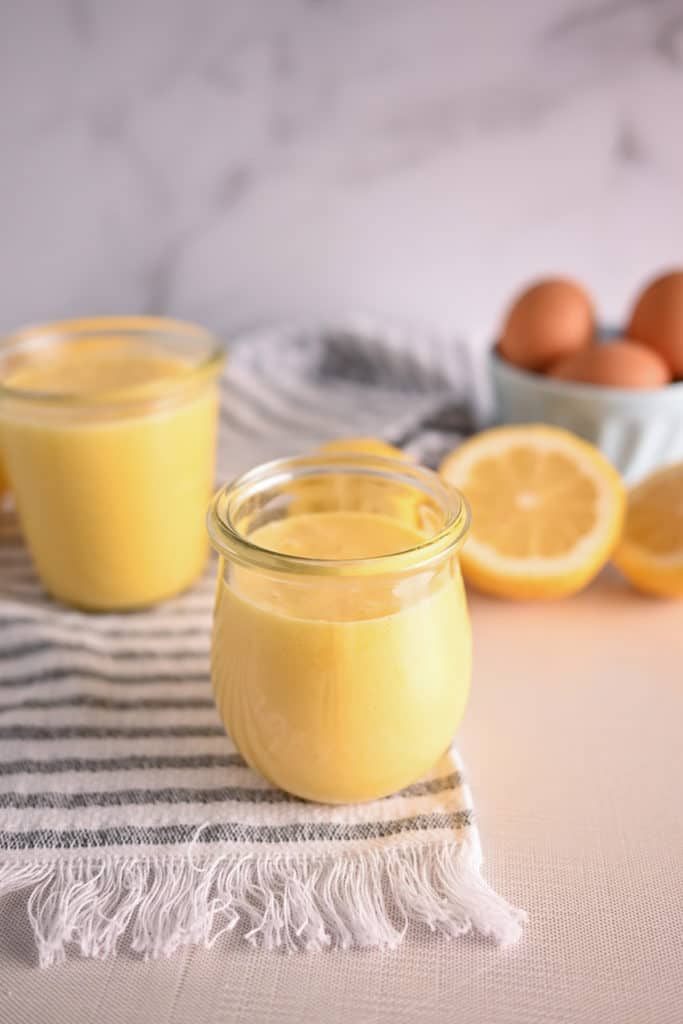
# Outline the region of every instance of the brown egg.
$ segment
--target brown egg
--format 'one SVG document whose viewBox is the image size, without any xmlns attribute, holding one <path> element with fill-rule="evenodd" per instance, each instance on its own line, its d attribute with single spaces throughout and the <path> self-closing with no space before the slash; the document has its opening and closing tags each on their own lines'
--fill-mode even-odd
<svg viewBox="0 0 683 1024">
<path fill-rule="evenodd" d="M 521 294 L 508 311 L 498 348 L 501 355 L 513 365 L 533 370 L 541 370 L 561 358 L 589 345 L 594 336 L 595 320 L 591 299 L 583 288 L 571 280 L 558 278 L 540 281 Z"/>
<path fill-rule="evenodd" d="M 683 269 L 665 274 L 650 282 L 638 298 L 632 312 L 627 334 L 656 350 L 665 359 L 675 377 L 683 377 Z"/>
<path fill-rule="evenodd" d="M 653 349 L 634 341 L 625 339 L 594 345 L 559 361 L 548 370 L 549 376 L 565 380 L 610 387 L 637 389 L 657 388 L 671 382 L 671 373 L 666 363 Z"/>
</svg>

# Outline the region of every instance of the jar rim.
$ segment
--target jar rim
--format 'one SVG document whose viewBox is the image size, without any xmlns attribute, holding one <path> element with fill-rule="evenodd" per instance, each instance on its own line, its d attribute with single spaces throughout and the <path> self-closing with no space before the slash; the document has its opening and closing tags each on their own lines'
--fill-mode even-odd
<svg viewBox="0 0 683 1024">
<path fill-rule="evenodd" d="M 452 552 L 461 544 L 469 528 L 470 512 L 468 504 L 461 492 L 441 479 L 435 472 L 419 465 L 391 458 L 350 453 L 315 455 L 279 459 L 259 465 L 222 487 L 213 497 L 207 515 L 207 528 L 212 544 L 219 554 L 245 566 L 300 575 L 323 576 L 364 576 L 394 573 L 424 567 Z M 445 522 L 437 534 L 410 548 L 377 556 L 339 560 L 314 558 L 278 552 L 254 543 L 235 526 L 235 510 L 246 500 L 266 490 L 307 477 L 326 476 L 334 473 L 352 473 L 374 478 L 390 479 L 394 483 L 410 486 L 437 501 L 445 514 Z"/>
<path fill-rule="evenodd" d="M 0 397 L 14 401 L 45 404 L 55 407 L 119 406 L 155 397 L 164 398 L 194 382 L 217 375 L 226 357 L 225 348 L 211 331 L 197 324 L 173 318 L 142 316 L 102 316 L 54 321 L 26 327 L 0 338 L 0 360 L 14 354 L 30 352 L 56 342 L 60 344 L 86 339 L 103 340 L 114 337 L 143 341 L 152 338 L 174 337 L 179 340 L 200 341 L 206 344 L 209 351 L 196 361 L 187 363 L 187 372 L 170 378 L 160 378 L 155 387 L 134 385 L 99 391 L 95 393 L 83 391 L 48 391 L 39 389 L 16 387 L 4 383 L 0 375 Z"/>
</svg>

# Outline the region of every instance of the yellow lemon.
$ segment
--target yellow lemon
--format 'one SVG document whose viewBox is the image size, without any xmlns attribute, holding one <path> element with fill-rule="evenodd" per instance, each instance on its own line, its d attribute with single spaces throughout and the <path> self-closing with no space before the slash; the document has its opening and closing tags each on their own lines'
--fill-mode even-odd
<svg viewBox="0 0 683 1024">
<path fill-rule="evenodd" d="M 295 481 L 288 487 L 294 498 L 289 507 L 289 516 L 319 512 L 346 510 L 383 514 L 414 526 L 420 526 L 420 519 L 414 489 L 405 484 L 394 481 L 389 477 L 385 480 L 370 479 L 359 475 L 353 476 L 339 473 L 320 478 Z M 410 458 L 402 450 L 380 439 L 364 437 L 336 439 L 323 444 L 313 452 L 317 456 L 370 455 L 408 462 Z"/>
<path fill-rule="evenodd" d="M 371 455 L 382 457 L 400 459 L 406 462 L 409 458 L 404 451 L 380 439 L 368 437 L 338 438 L 325 443 L 316 449 L 316 454 L 343 454 L 347 453 Z"/>
<path fill-rule="evenodd" d="M 461 555 L 464 576 L 479 589 L 495 595 L 518 599 L 553 598 L 573 594 L 590 581 L 607 561 L 617 541 L 623 521 L 625 494 L 620 475 L 597 449 L 567 431 L 542 425 L 521 425 L 486 430 L 465 442 L 446 458 L 439 469 L 443 478 L 463 491 L 472 509 L 472 530 Z"/>
<path fill-rule="evenodd" d="M 657 595 L 683 598 L 683 462 L 655 472 L 629 492 L 625 525 L 621 541 L 614 555 L 614 563 L 637 589 Z"/>
</svg>

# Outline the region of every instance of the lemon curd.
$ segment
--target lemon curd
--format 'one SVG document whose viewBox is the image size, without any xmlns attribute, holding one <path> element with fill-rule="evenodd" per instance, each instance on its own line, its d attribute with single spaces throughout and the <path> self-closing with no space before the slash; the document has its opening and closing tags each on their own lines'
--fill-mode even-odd
<svg viewBox="0 0 683 1024">
<path fill-rule="evenodd" d="M 217 591 L 212 652 L 212 674 L 216 703 L 227 730 L 248 762 L 269 780 L 295 795 L 325 803 L 371 800 L 402 788 L 422 776 L 446 749 L 464 713 L 470 683 L 471 639 L 464 592 L 453 541 L 436 556 L 422 550 L 431 547 L 428 535 L 400 518 L 346 508 L 281 517 L 258 527 L 249 534 L 246 554 L 233 560 L 226 548 Z M 249 561 L 256 550 L 258 565 Z"/>
<path fill-rule="evenodd" d="M 216 373 L 222 359 L 205 333 L 171 321 L 140 319 L 68 324 L 21 335 L 0 373 L 0 440 L 21 526 L 43 584 L 54 596 L 70 604 L 90 609 L 126 609 L 147 605 L 182 590 L 196 578 L 205 565 L 207 550 L 203 519 L 213 480 L 217 411 Z"/>
</svg>

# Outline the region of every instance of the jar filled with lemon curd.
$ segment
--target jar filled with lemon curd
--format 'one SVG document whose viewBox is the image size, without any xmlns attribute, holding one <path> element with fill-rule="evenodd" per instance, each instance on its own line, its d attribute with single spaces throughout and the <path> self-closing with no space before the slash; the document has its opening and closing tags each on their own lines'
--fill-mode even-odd
<svg viewBox="0 0 683 1024">
<path fill-rule="evenodd" d="M 364 455 L 322 455 L 274 462 L 253 470 L 216 494 L 208 513 L 209 534 L 220 558 L 212 643 L 212 678 L 216 703 L 227 731 L 249 764 L 277 786 L 300 797 L 321 802 L 351 802 L 374 799 L 401 789 L 426 773 L 448 747 L 464 713 L 470 684 L 471 633 L 458 556 L 470 519 L 464 498 L 429 470 L 395 460 Z"/>
<path fill-rule="evenodd" d="M 218 406 L 218 377 L 225 355 L 214 337 L 203 328 L 164 318 L 115 317 L 68 321 L 29 329 L 6 338 L 0 347 L 0 445 L 20 524 L 42 583 L 53 596 L 69 604 L 91 610 L 128 610 L 149 605 L 186 589 L 204 569 L 208 553 L 204 516 L 213 485 Z"/>
</svg>

